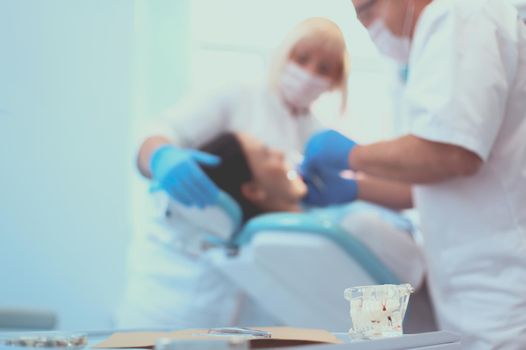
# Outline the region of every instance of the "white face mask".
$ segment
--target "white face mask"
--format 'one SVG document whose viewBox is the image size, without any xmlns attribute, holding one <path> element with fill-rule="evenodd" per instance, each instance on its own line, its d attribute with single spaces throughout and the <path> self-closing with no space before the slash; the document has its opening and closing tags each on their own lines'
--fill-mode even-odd
<svg viewBox="0 0 526 350">
<path fill-rule="evenodd" d="M 392 58 L 401 64 L 406 64 L 409 62 L 411 43 L 409 38 L 394 36 L 381 19 L 377 19 L 368 29 L 369 35 L 381 53 Z"/>
<path fill-rule="evenodd" d="M 282 96 L 286 102 L 296 108 L 308 109 L 315 100 L 323 93 L 329 90 L 331 86 L 330 81 L 321 77 L 313 75 L 295 63 L 289 62 L 286 66 L 282 75 L 279 88 Z"/>
<path fill-rule="evenodd" d="M 371 38 L 381 53 L 392 58 L 401 64 L 408 64 L 411 50 L 411 41 L 409 37 L 411 21 L 414 14 L 414 2 L 412 2 L 406 15 L 403 31 L 403 36 L 399 37 L 393 34 L 382 19 L 377 19 L 367 28 Z"/>
</svg>

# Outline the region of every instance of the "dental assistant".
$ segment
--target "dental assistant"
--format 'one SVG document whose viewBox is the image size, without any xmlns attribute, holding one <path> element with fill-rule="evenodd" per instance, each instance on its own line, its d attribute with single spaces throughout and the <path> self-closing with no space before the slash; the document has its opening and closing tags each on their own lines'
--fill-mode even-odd
<svg viewBox="0 0 526 350">
<path fill-rule="evenodd" d="M 313 192 L 309 202 L 344 202 L 346 194 L 338 175 L 342 169 L 349 169 L 371 176 L 412 185 L 415 205 L 420 215 L 429 272 L 429 286 L 441 328 L 461 333 L 463 340 L 462 349 L 471 350 L 493 349 L 526 349 L 526 29 L 514 7 L 501 0 L 353 0 L 357 15 L 381 52 L 402 64 L 409 63 L 409 75 L 403 103 L 402 124 L 406 131 L 401 137 L 388 141 L 365 145 L 359 145 L 335 131 L 322 132 L 313 137 L 307 147 L 303 170 Z M 313 186 L 313 178 L 321 179 L 325 187 Z"/>
<path fill-rule="evenodd" d="M 152 182 L 156 188 L 180 204 L 190 207 L 204 207 L 215 203 L 219 190 L 203 171 L 200 166 L 214 167 L 222 162 L 217 156 L 198 151 L 197 148 L 225 132 L 245 132 L 253 135 L 269 146 L 285 152 L 302 152 L 307 140 L 323 127 L 310 110 L 312 105 L 324 92 L 340 91 L 342 95 L 342 111 L 346 103 L 349 60 L 343 35 L 336 24 L 324 18 L 313 18 L 304 21 L 294 28 L 277 52 L 267 83 L 262 86 L 245 86 L 230 90 L 198 105 L 172 111 L 155 131 L 145 139 L 139 151 L 138 164 L 140 172 Z M 142 229 L 136 231 L 131 244 L 128 274 L 128 284 L 122 306 L 117 315 L 117 327 L 161 327 L 186 328 L 219 327 L 241 325 L 273 324 L 264 310 L 218 272 L 202 257 L 208 244 L 203 237 L 206 233 L 197 225 L 182 218 L 177 226 L 165 227 L 166 215 L 164 210 L 152 211 L 152 220 Z M 159 212 L 158 220 L 153 216 Z"/>
<path fill-rule="evenodd" d="M 264 86 L 244 86 L 230 90 L 211 99 L 190 110 L 175 110 L 168 117 L 163 128 L 146 139 L 139 151 L 138 166 L 142 174 L 151 179 L 175 200 L 188 206 L 204 207 L 213 204 L 217 198 L 218 190 L 197 165 L 215 166 L 221 161 L 216 157 L 192 150 L 198 145 L 205 143 L 221 133 L 241 131 L 250 133 L 270 146 L 275 147 L 287 153 L 301 153 L 308 138 L 323 127 L 311 112 L 311 106 L 323 93 L 340 90 L 342 98 L 341 110 L 345 110 L 347 97 L 347 78 L 349 71 L 349 61 L 343 36 L 338 26 L 325 18 L 313 18 L 304 21 L 287 37 L 279 50 L 271 70 L 268 84 Z"/>
</svg>

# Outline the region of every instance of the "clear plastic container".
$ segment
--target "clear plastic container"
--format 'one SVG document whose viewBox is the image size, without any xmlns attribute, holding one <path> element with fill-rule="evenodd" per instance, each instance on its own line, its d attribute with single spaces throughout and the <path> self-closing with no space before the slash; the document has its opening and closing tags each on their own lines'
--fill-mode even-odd
<svg viewBox="0 0 526 350">
<path fill-rule="evenodd" d="M 3 349 L 41 348 L 46 349 L 68 349 L 72 350 L 79 349 L 83 349 L 88 343 L 88 336 L 84 333 L 73 333 L 51 332 L 31 332 L 25 333 L 22 332 L 18 333 L 2 334 L 0 337 L 0 344 Z"/>
<path fill-rule="evenodd" d="M 357 287 L 346 289 L 344 293 L 345 298 L 350 301 L 350 314 L 352 322 L 352 328 L 348 331 L 351 337 L 357 339 L 371 339 L 400 336 L 403 335 L 403 322 L 407 308 L 410 295 L 415 291 L 410 284 L 403 284 L 401 285 L 381 285 Z"/>
</svg>

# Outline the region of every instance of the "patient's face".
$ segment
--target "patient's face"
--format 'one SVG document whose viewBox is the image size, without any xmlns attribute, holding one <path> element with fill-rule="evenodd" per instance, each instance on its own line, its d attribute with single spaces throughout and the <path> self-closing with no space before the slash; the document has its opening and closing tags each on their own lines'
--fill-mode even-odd
<svg viewBox="0 0 526 350">
<path fill-rule="evenodd" d="M 292 170 L 291 165 L 287 163 L 282 152 L 269 148 L 257 139 L 247 134 L 238 133 L 237 136 L 242 146 L 254 177 L 254 184 L 263 191 L 265 195 L 261 202 L 255 203 L 261 205 L 269 210 L 285 210 L 287 209 L 277 207 L 284 204 L 289 204 L 298 205 L 301 200 L 307 193 L 307 188 L 303 181 L 298 176 L 291 176 L 290 171 Z"/>
</svg>

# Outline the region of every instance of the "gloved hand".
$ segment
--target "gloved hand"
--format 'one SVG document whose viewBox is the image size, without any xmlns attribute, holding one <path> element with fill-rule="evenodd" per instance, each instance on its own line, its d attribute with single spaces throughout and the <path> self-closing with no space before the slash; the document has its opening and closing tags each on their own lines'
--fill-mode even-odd
<svg viewBox="0 0 526 350">
<path fill-rule="evenodd" d="M 198 164 L 210 166 L 218 166 L 222 160 L 218 157 L 201 151 L 183 149 L 169 145 L 158 148 L 152 155 L 150 162 L 151 173 L 156 186 L 162 189 L 169 194 L 172 198 L 186 206 L 195 206 L 202 208 L 206 206 L 215 204 L 219 194 L 219 188 L 207 177 Z"/>
<path fill-rule="evenodd" d="M 308 177 L 312 174 L 319 173 L 331 169 L 338 173 L 342 170 L 349 169 L 349 155 L 356 145 L 356 143 L 334 130 L 327 130 L 318 133 L 311 138 L 307 144 L 305 151 L 304 160 L 300 170 L 304 176 Z"/>
<path fill-rule="evenodd" d="M 310 206 L 327 206 L 347 203 L 356 200 L 358 195 L 358 185 L 356 181 L 352 179 L 342 178 L 338 172 L 326 171 L 321 174 L 316 173 L 305 177 L 303 179 L 308 188 L 308 195 L 303 199 L 303 203 Z"/>
</svg>

